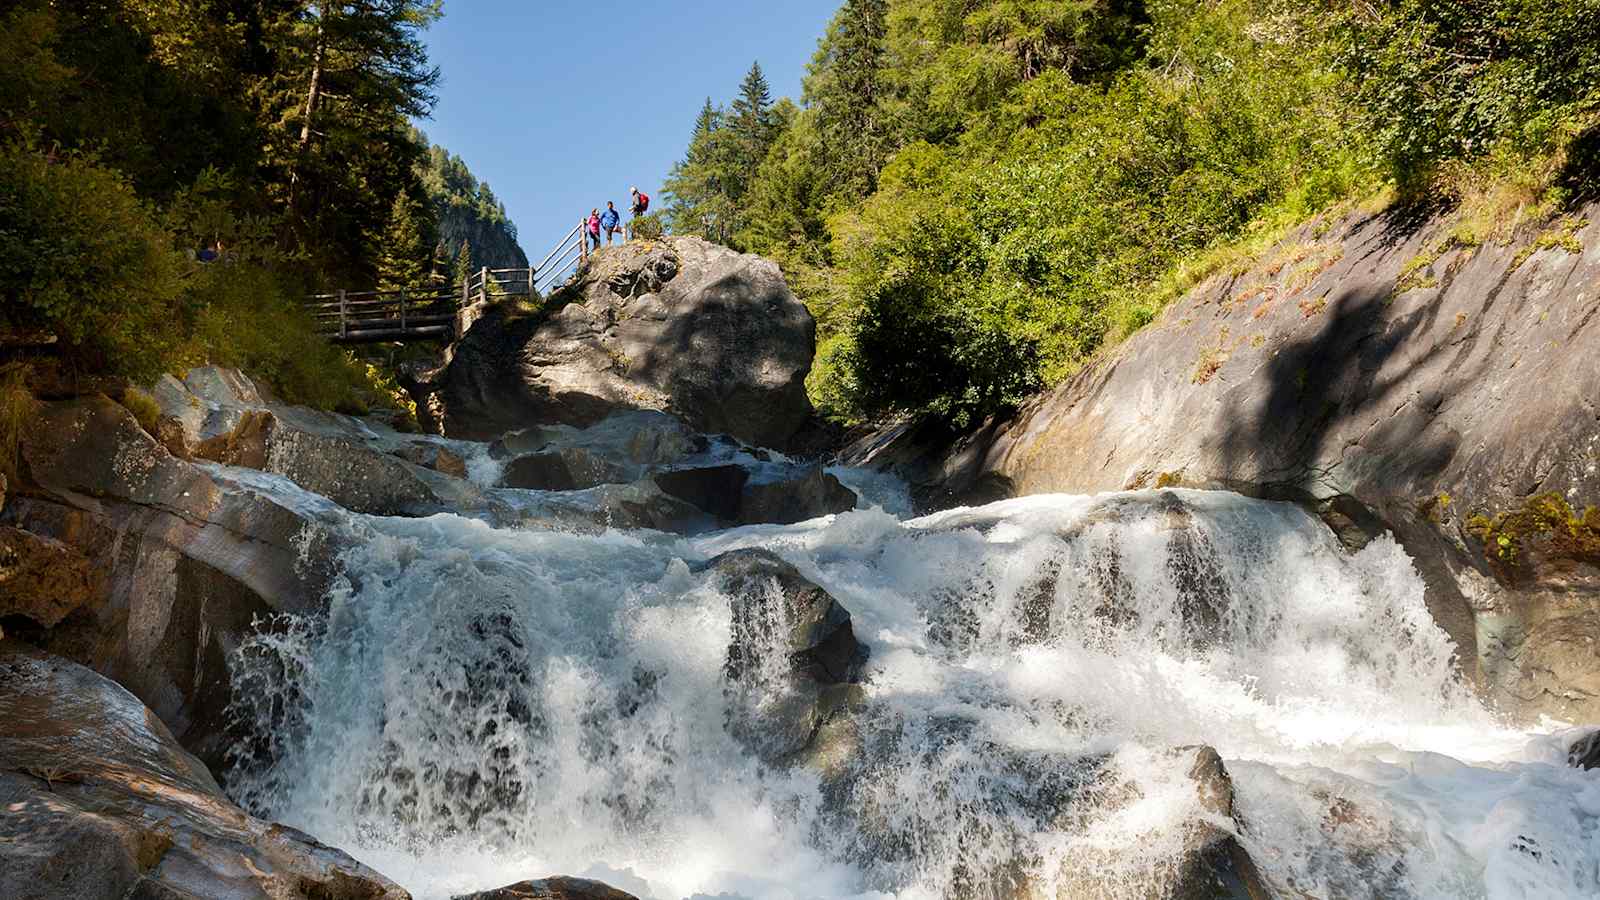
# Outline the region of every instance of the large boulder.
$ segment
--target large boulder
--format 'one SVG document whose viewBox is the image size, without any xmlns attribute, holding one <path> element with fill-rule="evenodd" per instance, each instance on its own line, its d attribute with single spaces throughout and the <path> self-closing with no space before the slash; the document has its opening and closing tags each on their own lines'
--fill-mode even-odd
<svg viewBox="0 0 1600 900">
<path fill-rule="evenodd" d="M 952 444 L 932 429 L 904 425 L 858 442 L 849 461 L 878 462 L 919 482 L 928 502 L 964 503 L 1013 494 L 1102 491 L 1173 485 L 1220 488 L 1313 504 L 1353 545 L 1390 530 L 1417 562 L 1433 617 L 1458 644 L 1460 666 L 1502 710 L 1523 717 L 1600 718 L 1600 670 L 1594 653 L 1600 630 L 1600 536 L 1600 325 L 1592 287 L 1600 281 L 1600 203 L 1572 216 L 1586 223 L 1564 242 L 1539 242 L 1532 233 L 1504 245 L 1461 246 L 1448 238 L 1452 222 L 1396 213 L 1350 216 L 1306 225 L 1243 272 L 1217 274 L 1168 307 L 1152 324 L 1010 418 L 990 422 Z"/>
<path fill-rule="evenodd" d="M 0 642 L 0 810 L 0 896 L 22 900 L 81 900 L 87 898 L 269 897 L 278 900 L 406 900 L 408 893 L 343 853 L 292 829 L 251 818 L 227 799 L 201 762 L 184 751 L 157 717 L 120 686 L 80 666 L 10 642 Z"/>
<path fill-rule="evenodd" d="M 773 471 L 760 471 L 744 485 L 740 497 L 737 520 L 740 524 L 756 524 L 763 523 L 790 524 L 854 509 L 857 502 L 856 494 L 821 466 L 813 465 L 796 468 L 786 467 Z"/>
<path fill-rule="evenodd" d="M 735 734 L 764 758 L 773 762 L 789 762 L 805 749 L 821 725 L 838 708 L 853 700 L 869 650 L 855 638 L 850 613 L 825 591 L 776 554 L 764 549 L 747 549 L 721 554 L 702 568 L 729 600 L 733 628 L 725 666 L 738 717 L 729 724 Z"/>
<path fill-rule="evenodd" d="M 526 881 L 493 890 L 457 896 L 453 900 L 639 900 L 634 896 L 594 880 L 558 876 L 544 879 Z"/>
<path fill-rule="evenodd" d="M 43 405 L 20 445 L 22 462 L 31 482 L 26 496 L 14 496 L 2 515 L 5 523 L 70 547 L 99 578 L 92 599 L 52 623 L 53 614 L 36 618 L 37 630 L 15 629 L 36 643 L 118 680 L 163 718 L 183 743 L 213 765 L 220 765 L 228 744 L 225 711 L 230 699 L 228 659 L 242 640 L 277 614 L 319 611 L 345 541 L 344 514 L 331 504 L 307 496 L 281 497 L 253 485 L 234 481 L 173 456 L 118 404 L 99 395 Z"/>
<path fill-rule="evenodd" d="M 814 320 L 786 285 L 776 263 L 690 238 L 670 238 L 656 242 L 638 241 L 598 253 L 573 283 L 549 297 L 544 313 L 528 316 L 500 306 L 487 311 L 445 356 L 446 364 L 415 375 L 408 384 L 423 408 L 442 416 L 441 429 L 448 436 L 487 440 L 532 424 L 557 423 L 588 426 L 621 409 L 669 410 L 702 431 L 726 433 L 759 446 L 783 446 L 802 428 L 812 412 L 803 387 L 814 353 Z"/>
</svg>

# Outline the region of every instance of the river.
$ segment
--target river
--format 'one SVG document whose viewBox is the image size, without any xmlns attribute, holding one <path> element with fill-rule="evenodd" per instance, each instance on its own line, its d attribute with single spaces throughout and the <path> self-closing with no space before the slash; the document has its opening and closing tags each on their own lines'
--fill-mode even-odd
<svg viewBox="0 0 1600 900">
<path fill-rule="evenodd" d="M 245 806 L 344 848 L 427 900 L 557 873 L 595 877 L 647 898 L 905 898 L 1048 896 L 1152 897 L 1198 821 L 1231 831 L 1284 897 L 1528 898 L 1600 896 L 1600 776 L 1565 766 L 1565 726 L 1509 727 L 1482 706 L 1452 668 L 1450 643 L 1425 610 L 1422 581 L 1401 548 L 1385 537 L 1352 554 L 1303 509 L 1219 492 L 1171 491 L 1024 498 L 915 518 L 888 479 L 842 472 L 870 498 L 855 511 L 792 526 L 753 526 L 689 537 L 634 530 L 587 535 L 500 527 L 463 514 L 404 520 L 344 514 L 270 476 L 250 476 L 289 502 L 312 505 L 351 542 L 325 618 L 275 620 L 235 658 L 236 712 L 266 764 L 240 765 L 228 788 Z M 772 550 L 843 604 L 868 651 L 846 777 L 762 758 L 737 725 L 783 699 L 781 679 L 758 697 L 729 681 L 730 600 L 707 560 L 752 546 Z M 1235 781 L 1237 822 L 1205 810 L 1187 773 L 1197 744 L 1215 747 Z M 776 640 L 755 648 L 767 665 L 785 665 Z"/>
</svg>

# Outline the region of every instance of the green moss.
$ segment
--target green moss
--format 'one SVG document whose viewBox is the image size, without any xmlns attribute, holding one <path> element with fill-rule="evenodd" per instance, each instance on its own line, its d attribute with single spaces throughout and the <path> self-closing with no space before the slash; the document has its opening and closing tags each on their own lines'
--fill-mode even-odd
<svg viewBox="0 0 1600 900">
<path fill-rule="evenodd" d="M 1588 224 L 1588 220 L 1570 216 L 1566 216 L 1554 223 L 1520 250 L 1511 263 L 1511 271 L 1519 269 L 1533 254 L 1548 249 L 1559 248 L 1571 254 L 1581 254 L 1584 250 L 1583 244 L 1576 236 L 1577 232 Z"/>
<path fill-rule="evenodd" d="M 1549 557 L 1600 563 L 1600 508 L 1588 507 L 1580 514 L 1558 493 L 1550 492 L 1529 498 L 1521 508 L 1489 516 L 1480 512 L 1466 519 L 1466 530 L 1482 544 L 1484 554 L 1502 577 L 1515 576 L 1527 563 L 1527 546 L 1534 541 L 1539 542 L 1541 553 Z"/>
</svg>

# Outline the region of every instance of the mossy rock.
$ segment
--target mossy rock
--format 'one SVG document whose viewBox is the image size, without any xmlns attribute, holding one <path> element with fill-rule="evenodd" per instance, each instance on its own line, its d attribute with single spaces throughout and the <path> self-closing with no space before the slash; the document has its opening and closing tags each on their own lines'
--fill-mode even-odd
<svg viewBox="0 0 1600 900">
<path fill-rule="evenodd" d="M 1510 582 L 1531 576 L 1534 565 L 1533 555 L 1549 560 L 1562 560 L 1600 565 L 1600 507 L 1589 506 L 1580 513 L 1560 494 L 1551 492 L 1530 497 L 1521 508 L 1489 516 L 1480 512 L 1466 519 L 1466 530 L 1481 543 L 1484 556 L 1501 581 Z"/>
</svg>

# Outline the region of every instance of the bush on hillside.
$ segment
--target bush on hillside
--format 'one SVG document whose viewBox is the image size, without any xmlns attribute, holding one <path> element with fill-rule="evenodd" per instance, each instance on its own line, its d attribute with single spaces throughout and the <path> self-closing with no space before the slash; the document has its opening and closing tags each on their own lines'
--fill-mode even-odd
<svg viewBox="0 0 1600 900">
<path fill-rule="evenodd" d="M 1600 0 L 1487 0 L 1475 4 L 1440 0 L 1387 0 L 1353 7 L 1340 18 L 1340 60 L 1382 156 L 1402 188 L 1424 188 L 1439 165 L 1448 160 L 1481 158 L 1501 148 L 1524 154 L 1548 153 L 1600 113 Z"/>
<path fill-rule="evenodd" d="M 187 312 L 180 301 L 182 261 L 152 210 L 140 201 L 125 178 L 84 155 L 47 153 L 25 141 L 0 146 L 0 209 L 5 209 L 5 222 L 0 227 L 0 326 L 13 337 L 43 331 L 54 335 L 68 361 L 90 370 L 113 372 L 141 379 L 152 378 L 176 361 Z"/>
<path fill-rule="evenodd" d="M 123 177 L 84 155 L 46 153 L 24 142 L 0 146 L 0 205 L 8 219 L 0 227 L 0 330 L 13 341 L 36 340 L 36 335 L 51 335 L 64 361 L 78 370 L 121 375 L 139 382 L 150 382 L 160 374 L 207 362 L 243 368 L 273 384 L 286 400 L 327 408 L 359 408 L 362 396 L 375 390 L 364 367 L 315 333 L 312 321 L 298 305 L 299 290 L 262 262 L 275 254 L 248 241 L 260 224 L 244 220 L 229 231 L 231 262 L 202 265 L 175 249 L 179 241 L 157 213 L 139 200 Z M 197 210 L 177 201 L 172 209 Z"/>
<path fill-rule="evenodd" d="M 1108 338 L 1148 322 L 1161 301 L 1156 286 L 1175 265 L 1239 234 L 1263 216 L 1304 216 L 1347 194 L 1363 177 L 1355 139 L 1339 110 L 1324 100 L 1331 71 L 1286 38 L 1251 33 L 1248 3 L 1222 3 L 1200 12 L 1159 12 L 1148 64 L 1101 88 L 1056 71 L 1028 81 L 969 130 L 953 148 L 916 143 L 900 151 L 882 173 L 878 191 L 858 209 L 832 220 L 833 255 L 847 271 L 856 308 L 850 334 L 853 392 L 857 415 L 904 409 L 931 412 L 961 424 L 1011 406 L 1081 365 Z"/>
</svg>

